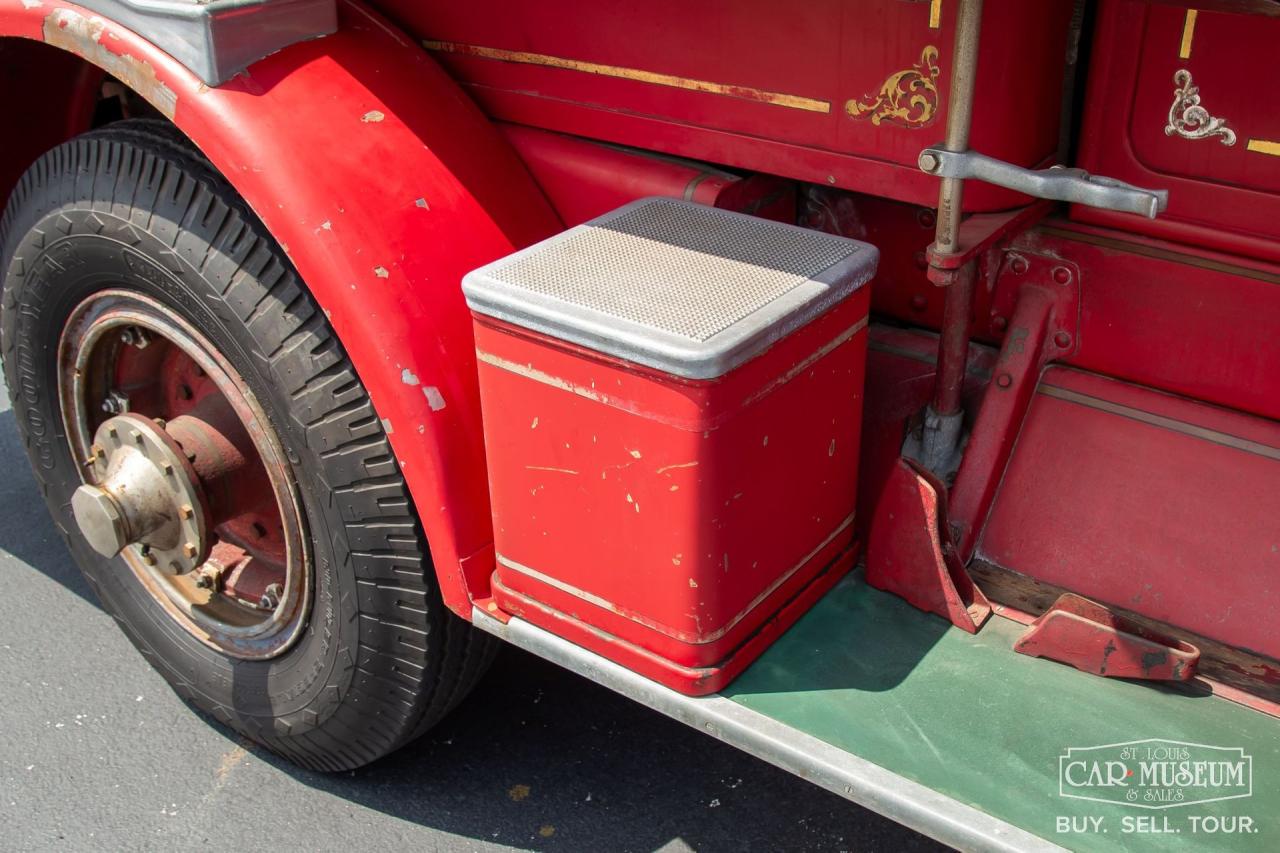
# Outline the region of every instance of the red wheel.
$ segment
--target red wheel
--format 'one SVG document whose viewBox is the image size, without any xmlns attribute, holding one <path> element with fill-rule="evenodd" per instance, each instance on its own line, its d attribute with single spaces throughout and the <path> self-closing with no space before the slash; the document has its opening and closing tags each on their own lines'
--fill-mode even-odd
<svg viewBox="0 0 1280 853">
<path fill-rule="evenodd" d="M 422 531 L 379 418 L 339 342 L 282 252 L 223 179 L 171 128 L 158 122 L 122 122 L 49 151 L 20 179 L 0 227 L 4 279 L 0 340 L 15 413 L 44 496 L 87 579 L 133 641 L 182 697 L 232 727 L 302 765 L 341 770 L 371 761 L 421 733 L 463 697 L 491 659 L 495 643 L 447 612 L 441 601 Z"/>
<path fill-rule="evenodd" d="M 72 310 L 58 348 L 58 373 L 65 429 L 74 454 L 85 459 L 83 484 L 71 500 L 76 523 L 96 551 L 107 559 L 119 555 L 157 602 L 183 628 L 214 649 L 245 659 L 266 659 L 286 650 L 301 630 L 310 596 L 305 527 L 284 453 L 264 413 L 237 372 L 195 328 L 161 302 L 127 290 L 109 289 L 95 292 Z"/>
</svg>

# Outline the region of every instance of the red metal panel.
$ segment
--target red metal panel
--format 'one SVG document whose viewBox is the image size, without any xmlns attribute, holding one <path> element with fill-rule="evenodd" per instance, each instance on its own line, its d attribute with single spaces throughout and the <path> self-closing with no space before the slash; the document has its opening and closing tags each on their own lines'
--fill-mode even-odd
<svg viewBox="0 0 1280 853">
<path fill-rule="evenodd" d="M 1275 333 L 1280 311 L 1280 266 L 1258 262 L 1244 265 L 1232 258 L 1154 241 L 1117 242 L 1113 235 L 1094 231 L 1065 232 L 1037 231 L 1017 241 L 1015 249 L 1069 258 L 1079 267 L 1081 291 L 1078 349 L 1067 361 L 1075 366 L 1272 418 L 1280 418 L 1280 336 Z"/>
<path fill-rule="evenodd" d="M 932 206 L 937 183 L 916 169 L 918 151 L 940 138 L 945 119 L 956 5 L 953 0 L 930 3 L 875 0 L 853 4 L 832 0 L 787 5 L 765 0 L 692 4 L 671 0 L 641 4 L 561 0 L 532 4 L 490 0 L 466 3 L 383 0 L 378 5 L 430 44 L 491 115 L 508 120 L 814 182 L 827 183 Z M 1039 163 L 1055 153 L 1070 0 L 988 0 L 972 144 L 990 155 L 1028 165 Z M 1011 207 L 1018 195 L 980 183 L 966 192 L 966 209 Z"/>
<path fill-rule="evenodd" d="M 743 177 L 706 164 L 595 142 L 520 125 L 498 124 L 529 169 L 567 227 L 580 224 L 643 197 L 666 196 L 792 223 L 796 220 L 796 185 L 790 181 L 761 175 Z"/>
<path fill-rule="evenodd" d="M 124 78 L 191 137 L 253 207 L 286 250 L 341 337 L 384 422 L 424 523 L 447 603 L 456 613 L 470 615 L 464 571 L 474 590 L 487 588 L 491 532 L 470 320 L 459 289 L 464 272 L 556 231 L 560 224 L 516 157 L 491 125 L 420 48 L 362 5 L 342 2 L 340 32 L 269 56 L 224 86 L 211 90 L 153 46 L 114 24 L 93 22 L 88 12 L 65 3 L 0 0 L 0 33 L 50 41 Z"/>
<path fill-rule="evenodd" d="M 980 557 L 1034 578 L 1271 658 L 1280 654 L 1280 593 L 1273 581 L 1280 570 L 1280 549 L 1276 521 L 1280 514 L 1280 423 L 1226 411 L 1073 370 L 1054 368 L 1047 371 L 1017 445 L 979 545 Z"/>
<path fill-rule="evenodd" d="M 1272 260 L 1280 259 L 1280 112 L 1270 107 L 1280 76 L 1274 62 L 1274 48 L 1280 41 L 1280 17 L 1274 17 L 1274 5 L 1240 4 L 1233 9 L 1201 9 L 1189 20 L 1186 7 L 1147 4 L 1136 0 L 1110 0 L 1102 5 L 1095 39 L 1079 161 L 1088 171 L 1170 191 L 1169 210 L 1154 220 L 1077 207 L 1071 211 L 1074 218 Z M 1211 117 L 1224 119 L 1231 133 L 1190 139 L 1165 127 L 1178 123 L 1191 103 L 1175 105 L 1177 72 L 1188 74 L 1188 84 L 1199 87 L 1199 106 Z"/>
<path fill-rule="evenodd" d="M 835 308 L 758 357 L 715 381 L 683 381 L 478 317 L 476 328 L 498 557 L 496 600 L 506 609 L 535 601 L 684 668 L 712 667 L 723 661 L 786 602 L 807 586 L 852 540 L 869 289 L 863 288 Z"/>
</svg>

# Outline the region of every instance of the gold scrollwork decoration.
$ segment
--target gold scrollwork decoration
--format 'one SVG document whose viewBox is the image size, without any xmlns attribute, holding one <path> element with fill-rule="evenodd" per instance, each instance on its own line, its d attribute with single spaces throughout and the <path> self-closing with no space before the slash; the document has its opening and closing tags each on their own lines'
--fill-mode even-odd
<svg viewBox="0 0 1280 853">
<path fill-rule="evenodd" d="M 936 115 L 939 99 L 937 83 L 941 70 L 937 63 L 939 52 L 935 46 L 929 45 L 922 50 L 919 62 L 909 68 L 896 72 L 888 77 L 874 96 L 868 95 L 861 100 L 851 99 L 845 103 L 846 114 L 855 119 L 870 119 L 872 125 L 877 127 L 884 123 L 915 129 L 929 125 Z"/>
<path fill-rule="evenodd" d="M 1235 131 L 1228 127 L 1225 119 L 1213 116 L 1202 106 L 1198 87 L 1193 84 L 1190 72 L 1184 69 L 1175 71 L 1174 80 L 1176 88 L 1173 102 L 1169 109 L 1168 122 L 1164 129 L 1165 135 L 1174 135 L 1193 140 L 1220 137 L 1219 141 L 1225 146 L 1233 146 L 1237 142 Z"/>
</svg>

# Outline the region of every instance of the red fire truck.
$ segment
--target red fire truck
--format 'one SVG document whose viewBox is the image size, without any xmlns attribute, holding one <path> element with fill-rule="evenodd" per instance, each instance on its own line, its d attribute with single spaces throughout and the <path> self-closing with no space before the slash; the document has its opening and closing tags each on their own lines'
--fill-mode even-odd
<svg viewBox="0 0 1280 853">
<path fill-rule="evenodd" d="M 1275 849 L 1280 822 L 1280 212 L 1279 4 L 1266 0 L 866 0 L 600 3 L 400 0 L 0 0 L 0 86 L 9 119 L 0 140 L 0 348 L 17 423 L 48 508 L 104 607 L 184 700 L 268 748 L 310 769 L 354 769 L 412 740 L 456 706 L 506 640 L 943 841 L 971 849 Z"/>
</svg>

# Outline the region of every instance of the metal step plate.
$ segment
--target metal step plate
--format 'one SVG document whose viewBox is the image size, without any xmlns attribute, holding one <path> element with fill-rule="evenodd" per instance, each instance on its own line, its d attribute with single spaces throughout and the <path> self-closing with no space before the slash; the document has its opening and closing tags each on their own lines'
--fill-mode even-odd
<svg viewBox="0 0 1280 853">
<path fill-rule="evenodd" d="M 668 198 L 642 199 L 466 275 L 462 286 L 472 310 L 601 352 L 687 378 L 702 379 L 723 375 L 799 328 L 867 282 L 875 272 L 879 251 L 867 243 Z"/>
</svg>

